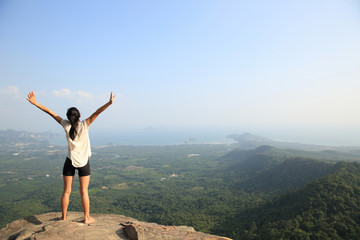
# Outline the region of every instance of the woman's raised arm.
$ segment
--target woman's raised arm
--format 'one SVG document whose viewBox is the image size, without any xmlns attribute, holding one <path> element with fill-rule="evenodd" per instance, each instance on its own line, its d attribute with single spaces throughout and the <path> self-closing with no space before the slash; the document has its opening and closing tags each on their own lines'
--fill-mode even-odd
<svg viewBox="0 0 360 240">
<path fill-rule="evenodd" d="M 28 95 L 27 100 L 32 104 L 37 107 L 41 110 L 48 114 L 52 117 L 60 124 L 61 124 L 62 118 L 52 111 L 46 107 L 37 102 L 36 99 L 35 94 L 32 92 L 31 91 Z"/>
<path fill-rule="evenodd" d="M 101 113 L 106 109 L 112 104 L 115 97 L 116 96 L 111 93 L 113 92 L 111 92 L 109 101 L 101 107 L 94 112 L 90 117 L 86 119 L 86 122 L 88 126 L 97 118 L 100 113 Z"/>
</svg>

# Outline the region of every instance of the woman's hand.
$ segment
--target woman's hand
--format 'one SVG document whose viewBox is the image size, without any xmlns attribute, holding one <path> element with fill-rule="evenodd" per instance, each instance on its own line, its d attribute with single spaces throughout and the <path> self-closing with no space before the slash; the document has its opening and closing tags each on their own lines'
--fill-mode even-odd
<svg viewBox="0 0 360 240">
<path fill-rule="evenodd" d="M 109 103 L 112 104 L 115 97 L 115 94 L 114 96 L 112 92 L 111 91 Z"/>
<path fill-rule="evenodd" d="M 27 101 L 28 100 L 31 104 L 35 105 L 36 101 L 36 98 L 34 93 L 32 92 L 31 91 L 28 95 Z"/>
</svg>

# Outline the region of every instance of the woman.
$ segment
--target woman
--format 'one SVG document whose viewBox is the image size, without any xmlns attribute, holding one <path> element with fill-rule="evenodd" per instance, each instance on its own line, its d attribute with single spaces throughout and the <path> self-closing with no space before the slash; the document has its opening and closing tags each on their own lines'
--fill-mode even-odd
<svg viewBox="0 0 360 240">
<path fill-rule="evenodd" d="M 69 199 L 76 168 L 78 171 L 80 187 L 81 202 L 84 213 L 84 223 L 87 224 L 94 223 L 96 220 L 90 217 L 89 211 L 90 207 L 90 202 L 88 194 L 88 189 L 90 178 L 90 166 L 89 159 L 91 155 L 90 140 L 89 142 L 88 128 L 97 117 L 101 113 L 111 105 L 115 97 L 111 92 L 109 101 L 97 110 L 88 118 L 86 120 L 80 121 L 80 112 L 74 107 L 67 110 L 67 120 L 62 118 L 46 107 L 40 104 L 36 100 L 35 95 L 32 91 L 28 96 L 27 100 L 34 105 L 52 117 L 61 125 L 62 125 L 66 133 L 66 137 L 68 144 L 68 151 L 66 160 L 63 169 L 63 174 L 64 188 L 61 200 L 62 216 L 61 220 L 66 220 L 66 216 L 69 203 Z"/>
</svg>

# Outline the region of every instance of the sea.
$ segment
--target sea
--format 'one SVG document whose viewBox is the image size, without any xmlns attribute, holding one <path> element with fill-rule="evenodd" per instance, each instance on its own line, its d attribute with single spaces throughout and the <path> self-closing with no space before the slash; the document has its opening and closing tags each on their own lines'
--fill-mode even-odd
<svg viewBox="0 0 360 240">
<path fill-rule="evenodd" d="M 150 128 L 142 129 L 121 130 L 103 131 L 93 130 L 89 132 L 91 145 L 95 146 L 118 145 L 167 145 L 190 144 L 228 144 L 235 143 L 235 141 L 227 137 L 229 135 L 233 132 L 217 129 L 180 129 L 156 128 L 148 127 Z M 58 133 L 59 137 L 50 140 L 50 143 L 56 145 L 66 145 L 64 133 Z"/>
<path fill-rule="evenodd" d="M 118 145 L 166 145 L 189 144 L 229 144 L 236 143 L 233 139 L 226 137 L 233 134 L 241 134 L 246 132 L 278 141 L 310 144 L 332 146 L 360 146 L 360 141 L 358 137 L 360 134 L 360 128 L 326 128 L 301 128 L 297 129 L 291 128 L 285 128 L 281 129 L 277 128 L 267 129 L 243 127 L 165 127 L 153 127 L 110 130 L 101 130 L 94 127 L 89 131 L 90 137 L 91 145 L 95 146 Z M 63 131 L 60 131 L 57 138 L 49 139 L 51 144 L 58 145 L 67 145 Z"/>
</svg>

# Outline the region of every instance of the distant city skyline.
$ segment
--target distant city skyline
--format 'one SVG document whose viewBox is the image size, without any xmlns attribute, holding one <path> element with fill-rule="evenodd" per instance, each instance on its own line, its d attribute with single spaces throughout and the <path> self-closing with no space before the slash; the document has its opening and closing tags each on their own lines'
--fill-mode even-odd
<svg viewBox="0 0 360 240">
<path fill-rule="evenodd" d="M 26 101 L 27 92 L 34 91 L 39 102 L 65 118 L 66 109 L 72 106 L 78 106 L 84 119 L 107 101 L 111 90 L 117 95 L 114 104 L 96 120 L 92 129 L 95 133 L 138 132 L 148 127 L 169 129 L 169 133 L 177 129 L 222 132 L 227 134 L 247 132 L 282 140 L 326 144 L 330 142 L 335 144 L 360 145 L 360 80 L 360 2 L 355 0 L 284 1 L 204 1 L 63 1 L 59 2 L 40 0 L 36 1 L 1 1 L 0 7 L 0 113 L 2 117 L 0 130 L 10 129 L 41 132 L 45 131 L 62 132 L 61 126 Z"/>
</svg>

